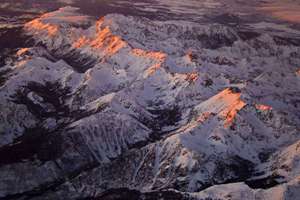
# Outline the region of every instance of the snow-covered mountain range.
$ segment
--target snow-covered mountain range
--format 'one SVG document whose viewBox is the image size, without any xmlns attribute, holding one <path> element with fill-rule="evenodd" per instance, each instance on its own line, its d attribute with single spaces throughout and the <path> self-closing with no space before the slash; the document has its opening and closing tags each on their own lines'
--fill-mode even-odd
<svg viewBox="0 0 300 200">
<path fill-rule="evenodd" d="M 21 31 L 20 39 L 26 41 L 24 47 L 17 49 L 6 61 L 0 72 L 0 199 L 186 199 L 203 199 L 296 200 L 300 198 L 300 30 L 286 35 L 286 29 L 275 32 L 256 31 L 251 27 L 240 29 L 217 24 L 203 25 L 185 21 L 155 21 L 140 17 L 109 14 L 97 20 L 79 13 L 75 7 L 65 7 L 56 11 L 45 14 L 25 24 Z M 256 27 L 265 26 L 260 23 Z"/>
</svg>

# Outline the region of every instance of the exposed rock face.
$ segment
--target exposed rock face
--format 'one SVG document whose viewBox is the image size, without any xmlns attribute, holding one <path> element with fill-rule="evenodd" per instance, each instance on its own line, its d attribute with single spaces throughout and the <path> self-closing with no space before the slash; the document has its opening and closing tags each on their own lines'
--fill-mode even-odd
<svg viewBox="0 0 300 200">
<path fill-rule="evenodd" d="M 0 69 L 0 198 L 7 199 L 213 199 L 297 199 L 300 195 L 299 182 L 300 100 L 299 85 L 300 47 L 293 43 L 278 43 L 274 35 L 258 33 L 247 39 L 237 30 L 219 25 L 203 26 L 191 23 L 151 21 L 143 18 L 108 15 L 97 21 L 77 13 L 75 8 L 67 7 L 44 15 L 24 25 L 23 33 L 34 40 L 32 47 L 19 49 L 7 64 Z"/>
</svg>

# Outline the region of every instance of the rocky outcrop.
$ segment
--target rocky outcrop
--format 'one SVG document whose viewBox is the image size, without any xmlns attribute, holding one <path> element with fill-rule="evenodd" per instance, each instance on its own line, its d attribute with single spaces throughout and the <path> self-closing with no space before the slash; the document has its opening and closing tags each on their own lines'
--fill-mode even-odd
<svg viewBox="0 0 300 200">
<path fill-rule="evenodd" d="M 239 30 L 220 25 L 206 26 L 190 23 L 152 21 L 142 18 L 112 14 L 95 21 L 89 17 L 78 14 L 75 8 L 66 7 L 40 17 L 26 24 L 23 30 L 25 35 L 35 41 L 32 47 L 20 48 L 7 64 L 0 71 L 1 80 L 0 91 L 0 152 L 0 199 L 119 199 L 125 197 L 136 199 L 203 199 L 208 198 L 231 199 L 255 199 L 257 194 L 259 198 L 273 199 L 274 190 L 289 200 L 297 195 L 299 168 L 297 157 L 300 125 L 299 110 L 299 77 L 296 73 L 300 65 L 300 59 L 295 55 L 300 54 L 300 47 L 294 44 L 287 45 L 279 43 L 270 34 L 258 34 L 246 40 L 242 38 Z"/>
</svg>

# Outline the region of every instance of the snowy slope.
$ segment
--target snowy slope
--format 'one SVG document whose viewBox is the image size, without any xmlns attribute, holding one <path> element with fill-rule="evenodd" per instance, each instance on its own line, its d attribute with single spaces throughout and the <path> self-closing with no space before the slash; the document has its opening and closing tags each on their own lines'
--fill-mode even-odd
<svg viewBox="0 0 300 200">
<path fill-rule="evenodd" d="M 23 30 L 26 35 L 34 39 L 33 47 L 18 50 L 7 65 L 0 69 L 1 82 L 0 89 L 0 198 L 13 199 L 75 199 L 96 197 L 102 199 L 122 191 L 125 197 L 134 193 L 139 198 L 154 199 L 161 194 L 166 199 L 252 199 L 297 198 L 297 192 L 300 167 L 299 161 L 300 99 L 299 87 L 300 43 L 288 37 L 261 33 L 253 33 L 216 24 L 206 26 L 188 22 L 164 21 L 152 21 L 148 19 L 112 14 L 96 20 L 78 13 L 76 8 L 66 7 L 42 16 L 26 24 Z"/>
</svg>

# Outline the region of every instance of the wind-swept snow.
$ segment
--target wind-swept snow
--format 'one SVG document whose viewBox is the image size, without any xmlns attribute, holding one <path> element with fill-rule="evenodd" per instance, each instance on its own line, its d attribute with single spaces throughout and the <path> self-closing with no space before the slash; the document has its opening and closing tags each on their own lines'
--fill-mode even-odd
<svg viewBox="0 0 300 200">
<path fill-rule="evenodd" d="M 300 50 L 298 40 L 276 34 L 251 33 L 247 30 L 228 27 L 219 24 L 203 25 L 187 22 L 165 21 L 153 21 L 143 18 L 111 14 L 96 21 L 77 12 L 76 8 L 66 7 L 44 15 L 26 24 L 23 30 L 26 35 L 34 39 L 34 47 L 18 49 L 11 59 L 0 71 L 0 110 L 0 181 L 0 198 L 16 199 L 26 197 L 33 199 L 69 199 L 101 197 L 121 188 L 127 188 L 121 191 L 146 196 L 166 194 L 197 199 L 274 199 L 279 198 L 294 199 L 298 196 L 300 166 L 298 160 L 300 135 L 299 96 L 300 80 L 298 74 L 300 63 Z M 177 3 L 173 9 L 180 9 Z M 206 3 L 215 7 L 210 1 Z"/>
</svg>

